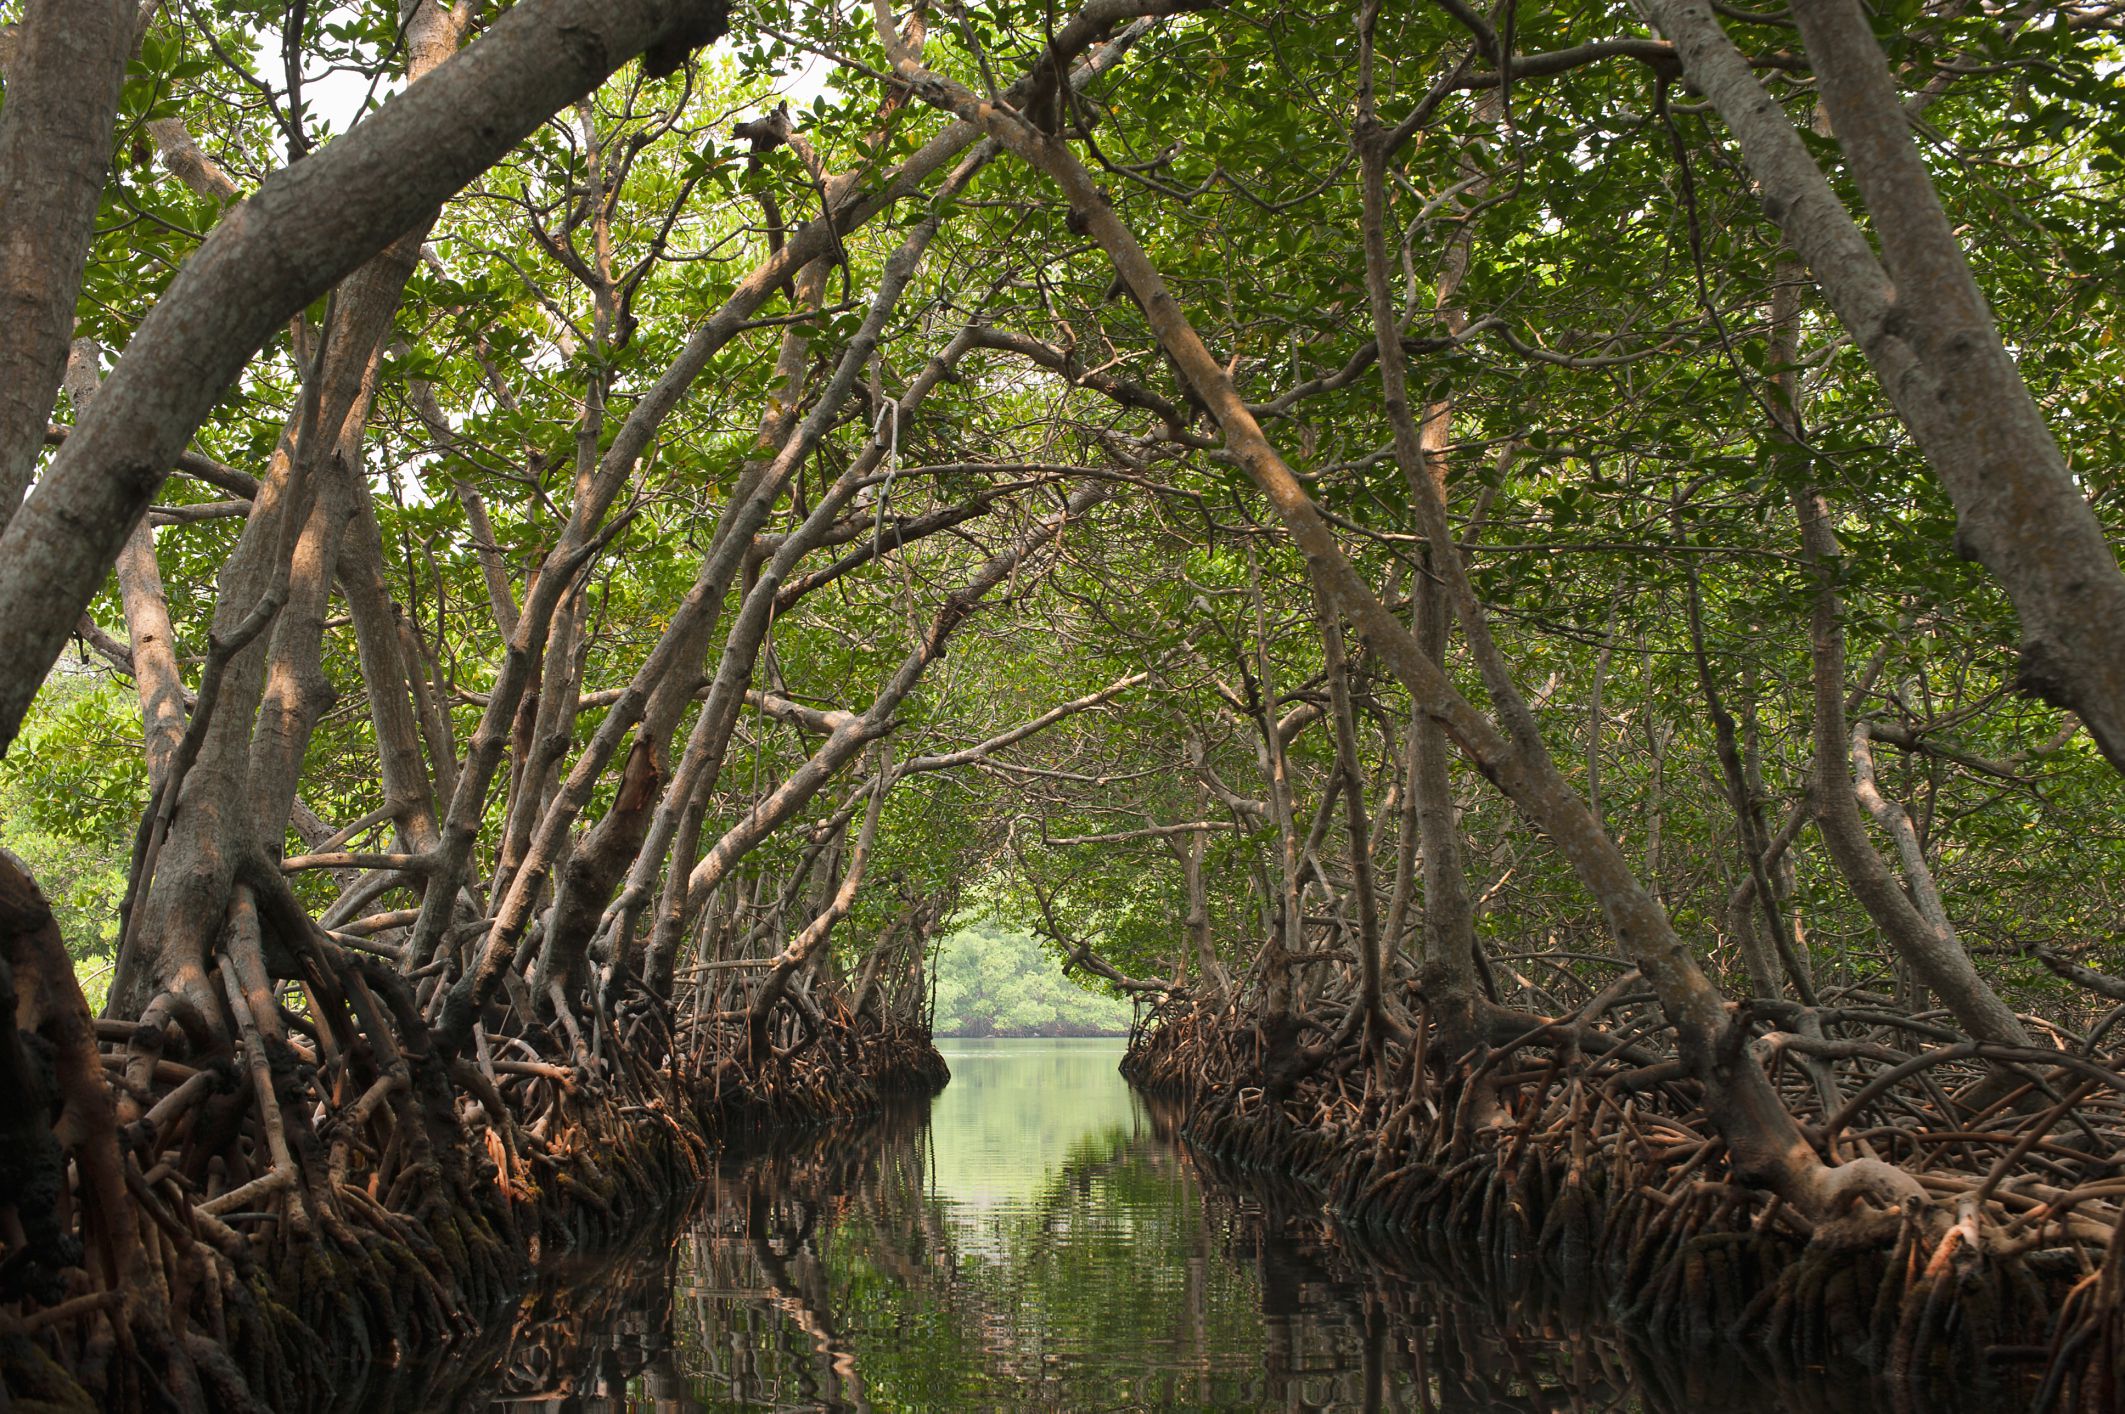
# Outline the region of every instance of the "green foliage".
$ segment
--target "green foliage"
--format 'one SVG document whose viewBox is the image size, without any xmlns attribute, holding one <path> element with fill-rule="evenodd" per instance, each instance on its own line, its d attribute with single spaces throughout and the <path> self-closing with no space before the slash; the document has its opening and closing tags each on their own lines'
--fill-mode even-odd
<svg viewBox="0 0 2125 1414">
<path fill-rule="evenodd" d="M 1032 935 L 986 919 L 961 926 L 938 943 L 935 1030 L 938 1035 L 968 1037 L 997 1036 L 1106 1036 L 1127 1034 L 1133 1013 L 1127 1001 L 1093 991 L 1065 977 Z"/>
<path fill-rule="evenodd" d="M 82 671 L 56 674 L 36 702 L 24 730 L 0 766 L 0 844 L 18 856 L 50 902 L 92 1009 L 100 1009 L 117 949 L 119 912 L 125 893 L 134 825 L 146 801 L 146 778 L 140 750 L 137 706 L 122 686 Z"/>
</svg>

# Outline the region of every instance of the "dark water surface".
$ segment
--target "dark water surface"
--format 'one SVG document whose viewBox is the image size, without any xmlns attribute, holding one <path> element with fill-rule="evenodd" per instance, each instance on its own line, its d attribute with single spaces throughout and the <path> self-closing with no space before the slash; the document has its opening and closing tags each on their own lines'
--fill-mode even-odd
<svg viewBox="0 0 2125 1414">
<path fill-rule="evenodd" d="M 796 1150 L 726 1162 L 675 1230 L 645 1232 L 633 1252 L 550 1277 L 491 1341 L 456 1353 L 447 1376 L 401 1391 L 406 1407 L 517 1411 L 1184 1409 L 1584 1411 L 1791 1410 L 1830 1414 L 1892 1407 L 1882 1392 L 1846 1373 L 1754 1370 L 1738 1350 L 1655 1355 L 1593 1320 L 1563 1318 L 1573 1292 L 1502 1297 L 1493 1286 L 1428 1270 L 1416 1258 L 1360 1249 L 1309 1215 L 1281 1215 L 1206 1180 L 1116 1072 L 1119 1041 L 944 1042 L 955 1079 L 931 1107 L 812 1137 Z"/>
</svg>

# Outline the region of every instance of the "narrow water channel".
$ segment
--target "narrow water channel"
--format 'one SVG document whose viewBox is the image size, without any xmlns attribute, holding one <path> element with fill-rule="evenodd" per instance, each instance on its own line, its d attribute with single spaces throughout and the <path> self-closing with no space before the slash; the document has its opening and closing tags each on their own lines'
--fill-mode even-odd
<svg viewBox="0 0 2125 1414">
<path fill-rule="evenodd" d="M 929 1107 L 810 1137 L 796 1148 L 726 1161 L 673 1231 L 645 1232 L 634 1251 L 550 1278 L 498 1332 L 390 1392 L 399 1407 L 483 1411 L 909 1410 L 1378 1409 L 1576 1411 L 1792 1410 L 1823 1414 L 1890 1408 L 1883 1391 L 1836 1372 L 1755 1370 L 1739 1351 L 1669 1355 L 1642 1349 L 1596 1320 L 1566 1315 L 1575 1293 L 1523 1289 L 1515 1296 L 1409 1257 L 1363 1249 L 1303 1211 L 1284 1215 L 1206 1179 L 1162 1123 L 1117 1075 L 1118 1041 L 946 1041 L 954 1081 Z"/>
</svg>

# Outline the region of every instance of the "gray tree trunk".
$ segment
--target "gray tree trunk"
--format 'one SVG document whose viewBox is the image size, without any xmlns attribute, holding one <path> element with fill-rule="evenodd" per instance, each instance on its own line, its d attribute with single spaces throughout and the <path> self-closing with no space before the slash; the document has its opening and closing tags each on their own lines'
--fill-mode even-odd
<svg viewBox="0 0 2125 1414">
<path fill-rule="evenodd" d="M 1675 45 L 1687 77 L 1702 90 L 1736 135 L 1767 212 L 1808 265 L 1832 308 L 1858 344 L 1958 511 L 1957 552 L 1980 560 L 2006 588 L 2021 622 L 2021 682 L 2044 699 L 2077 712 L 2110 762 L 2125 771 L 2125 575 L 2001 338 L 1913 140 L 1884 57 L 1855 0 L 1797 0 L 1793 7 L 1829 115 L 1880 240 L 1880 258 L 1703 0 L 1643 0 L 1646 11 Z"/>
<path fill-rule="evenodd" d="M 125 67 L 133 46 L 137 0 L 28 0 L 0 106 L 0 315 L 0 500 L 0 533 L 4 533 L 28 492 L 66 361 L 85 264 L 109 160 Z"/>
</svg>

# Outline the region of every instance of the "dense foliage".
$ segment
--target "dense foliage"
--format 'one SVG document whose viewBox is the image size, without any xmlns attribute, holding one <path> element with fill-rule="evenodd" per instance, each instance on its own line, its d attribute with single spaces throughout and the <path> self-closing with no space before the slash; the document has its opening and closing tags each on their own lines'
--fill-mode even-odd
<svg viewBox="0 0 2125 1414">
<path fill-rule="evenodd" d="M 5 845 L 23 860 L 50 900 L 91 1005 L 100 1009 L 116 959 L 120 906 L 126 890 L 131 832 L 141 805 L 137 708 L 119 686 L 79 667 L 57 675 L 40 700 L 36 716 L 0 765 L 0 818 L 7 821 Z"/>
<path fill-rule="evenodd" d="M 1802 793 L 1810 760 L 1805 571 L 1788 501 L 1797 474 L 1766 451 L 1767 300 L 1788 271 L 1713 115 L 1683 100 L 1661 66 L 1614 58 L 1514 85 L 1507 112 L 1449 101 L 1397 169 L 1400 288 L 1423 380 L 1454 395 L 1450 478 L 1476 584 L 1559 759 L 1685 927 L 1732 966 L 1726 898 L 1742 875 L 1703 696 L 1714 689 L 1740 725 L 1754 794 L 1774 816 Z M 878 852 L 904 891 L 1023 865 L 1050 893 L 1064 931 L 1092 932 L 1125 970 L 1162 971 L 1185 900 L 1162 838 L 1064 850 L 969 831 L 1017 815 L 1063 836 L 1219 815 L 1205 775 L 1238 789 L 1255 773 L 1256 614 L 1283 709 L 1322 705 L 1322 670 L 1304 570 L 1193 423 L 1146 443 L 1141 407 L 1188 409 L 1135 308 L 1039 177 L 996 161 L 960 200 L 886 356 L 908 375 L 967 311 L 1058 356 L 1053 368 L 977 348 L 910 431 L 891 511 L 978 506 L 991 519 L 1049 463 L 1152 458 L 1036 605 L 975 624 L 949 681 L 902 709 L 902 740 L 963 742 L 1147 666 L 1153 678 L 1040 759 L 1091 781 L 1012 772 L 911 781 L 889 809 Z M 874 142 L 874 85 L 811 60 L 795 117 L 809 154 L 729 138 L 810 47 L 851 54 L 876 41 L 819 16 L 761 12 L 686 85 L 632 82 L 549 126 L 447 210 L 405 292 L 366 447 L 395 594 L 436 681 L 436 731 L 468 739 L 497 646 L 461 492 L 481 494 L 507 572 L 536 560 L 588 386 L 617 407 L 653 378 L 761 248 L 758 193 L 804 216 L 805 172 L 902 157 L 940 120 L 903 106 Z M 1403 585 L 1415 542 L 1371 372 L 1356 269 L 1348 27 L 1274 6 L 1155 29 L 1074 118 L 1098 118 L 1111 195 L 1185 306 L 1214 312 L 1236 375 L 1374 583 Z M 1849 662 L 1875 666 L 1860 709 L 1905 734 L 1883 762 L 1885 793 L 1908 803 L 1957 930 L 1992 972 L 2044 990 L 2015 954 L 2034 943 L 2094 956 L 2119 940 L 2125 858 L 2112 778 L 2086 737 L 2058 738 L 2059 716 L 2014 694 L 2013 615 L 1981 569 L 1948 553 L 1953 513 L 1837 325 L 1803 308 L 1809 478 L 1837 507 Z M 2116 514 L 2114 264 L 2103 233 L 2125 228 L 2105 27 L 1898 13 L 1892 55 L 1933 82 L 1925 114 L 1937 181 L 1973 261 L 2099 512 Z M 253 19 L 233 11 L 153 27 L 128 78 L 117 167 L 87 271 L 82 330 L 119 349 L 216 206 L 152 160 L 155 124 L 184 119 L 238 191 L 359 116 L 324 66 L 382 64 L 391 27 L 356 15 L 297 37 L 319 78 L 305 116 L 232 102 Z M 773 379 L 774 329 L 713 363 L 714 396 L 682 407 L 592 585 L 586 694 L 624 683 L 685 585 L 696 523 L 743 465 Z M 43 707 L 8 776 L 39 807 L 9 812 L 19 839 L 120 840 L 147 784 L 105 698 Z M 828 707 L 893 660 L 912 580 L 845 578 L 777 623 L 767 666 L 781 692 Z M 1479 928 L 1500 947 L 1583 944 L 1592 919 L 1560 860 L 1530 847 L 1505 800 L 1461 787 Z M 351 624 L 324 633 L 322 672 L 338 705 L 319 720 L 304 760 L 303 818 L 349 822 L 382 806 Z M 1783 884 L 1819 965 L 1859 980 L 1875 975 L 1869 923 L 1805 839 Z M 157 533 L 181 662 L 200 662 L 215 570 L 236 524 L 223 513 Z M 212 459 L 256 469 L 297 370 L 284 343 L 251 370 L 194 443 Z M 1205 861 L 1221 947 L 1255 932 L 1271 820 L 1221 821 Z M 1418 100 L 1467 36 L 1442 10 L 1384 15 L 1382 109 Z M 932 35 L 945 71 L 1009 73 L 1044 32 L 1035 15 L 993 5 Z M 607 315 L 575 262 L 589 212 L 552 202 L 595 170 L 600 149 L 627 153 L 596 224 L 620 291 Z M 1354 667 L 1371 774 L 1400 759 L 1398 688 L 1361 648 Z M 725 780 L 776 780 L 797 740 L 769 723 L 741 728 Z M 1332 765 L 1330 732 L 1316 725 L 1291 744 L 1298 809 Z M 1593 17 L 1522 16 L 1514 40 L 1525 52 L 1565 48 Z M 1804 73 L 1773 67 L 1770 78 L 1825 161 Z M 841 273 L 811 357 L 828 357 L 858 319 Z M 161 504 L 224 511 L 226 491 L 177 479 Z M 923 582 L 949 582 L 949 543 L 927 542 Z M 893 237 L 861 233 L 845 253 L 875 266 Z M 108 952 L 107 927 L 79 917 L 77 952 Z M 901 903 L 867 889 L 856 910 L 880 923 Z M 47 891 L 85 907 L 90 883 L 67 876 Z M 91 610 L 106 627 L 123 623 L 114 587 Z M 1692 600 L 1709 671 L 1693 665 Z"/>
<path fill-rule="evenodd" d="M 1033 935 L 985 919 L 960 925 L 937 942 L 935 1008 L 932 1023 L 936 1035 L 958 1037 L 1078 1037 L 1127 1035 L 1133 1011 L 1127 1003 L 1071 984 L 1050 961 Z"/>
</svg>

